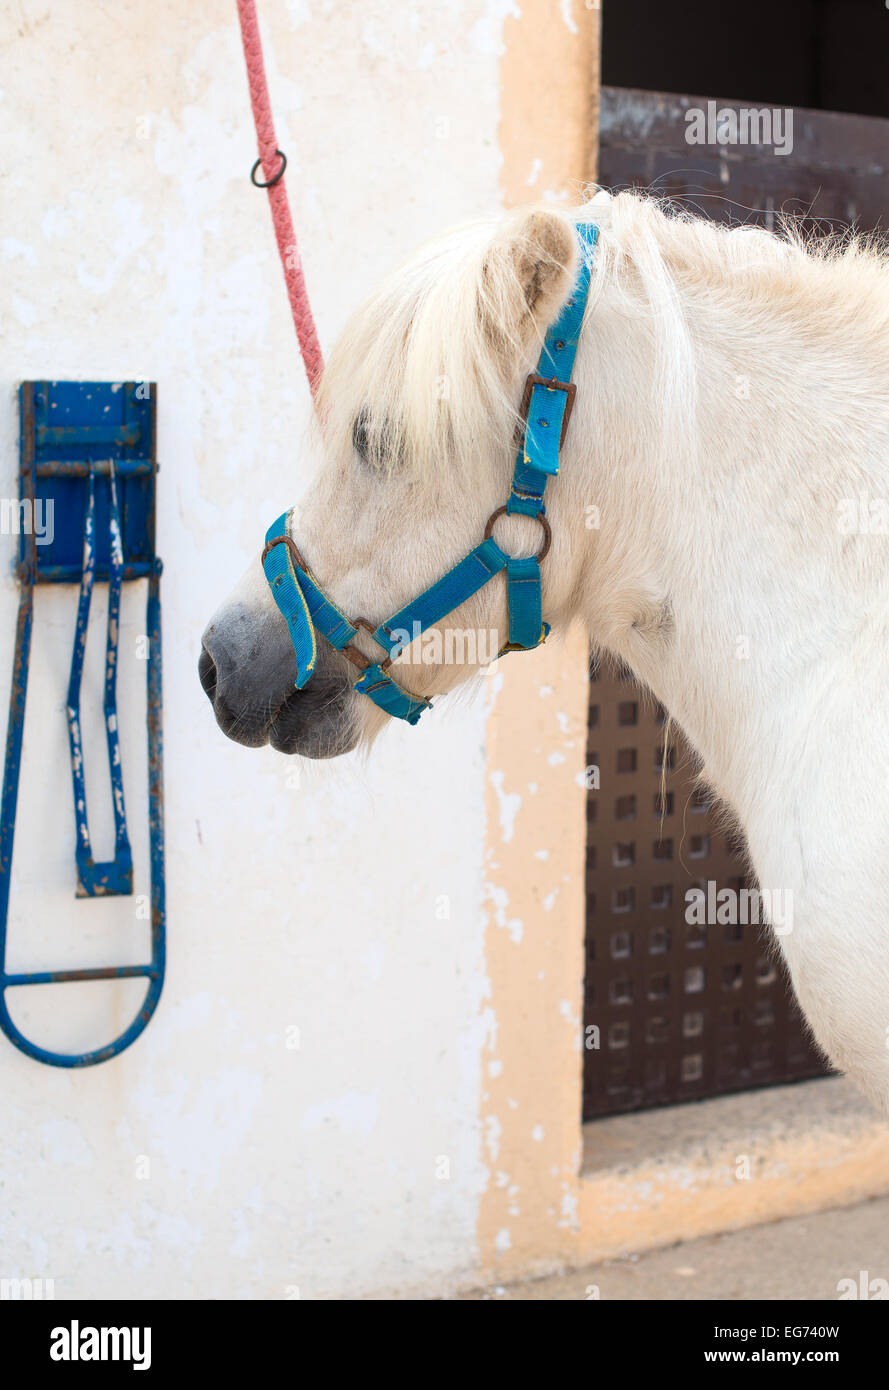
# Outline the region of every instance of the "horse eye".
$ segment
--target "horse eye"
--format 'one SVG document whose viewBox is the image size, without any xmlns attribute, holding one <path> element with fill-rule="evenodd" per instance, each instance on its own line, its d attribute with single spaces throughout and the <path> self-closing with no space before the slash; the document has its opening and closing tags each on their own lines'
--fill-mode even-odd
<svg viewBox="0 0 889 1390">
<path fill-rule="evenodd" d="M 352 430 L 352 441 L 353 447 L 362 464 L 376 471 L 385 472 L 396 464 L 403 456 L 403 445 L 390 421 L 375 421 L 368 407 L 362 407 L 355 418 Z"/>
<path fill-rule="evenodd" d="M 352 443 L 356 453 L 363 464 L 368 465 L 369 461 L 368 448 L 368 415 L 366 410 L 361 410 L 355 419 L 352 432 Z"/>
</svg>

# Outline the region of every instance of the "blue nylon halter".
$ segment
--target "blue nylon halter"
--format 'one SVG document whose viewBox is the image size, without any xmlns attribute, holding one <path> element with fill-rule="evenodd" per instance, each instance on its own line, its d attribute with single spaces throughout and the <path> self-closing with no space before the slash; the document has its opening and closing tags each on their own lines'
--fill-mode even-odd
<svg viewBox="0 0 889 1390">
<path fill-rule="evenodd" d="M 588 295 L 592 255 L 599 229 L 590 223 L 575 226 L 581 246 L 581 267 L 572 293 L 546 334 L 536 373 L 528 376 L 521 406 L 526 425 L 507 502 L 493 513 L 486 526 L 485 538 L 445 575 L 376 628 L 360 618 L 351 623 L 315 579 L 289 534 L 290 512 L 283 513 L 268 530 L 261 562 L 274 599 L 287 622 L 296 658 L 296 689 L 304 688 L 317 665 L 317 631 L 362 671 L 353 688 L 366 695 L 388 714 L 414 725 L 432 701 L 408 694 L 388 674 L 391 663 L 409 642 L 461 605 L 499 572 L 506 571 L 509 636 L 501 652 L 532 649 L 545 640 L 550 628 L 542 620 L 540 563 L 550 547 L 550 528 L 545 516 L 544 494 L 548 479 L 558 474 L 560 452 L 576 389 L 571 379 Z M 538 555 L 519 559 L 505 554 L 492 538 L 493 524 L 501 514 L 523 514 L 541 521 L 545 540 Z M 374 663 L 351 644 L 361 626 L 388 655 Z"/>
</svg>

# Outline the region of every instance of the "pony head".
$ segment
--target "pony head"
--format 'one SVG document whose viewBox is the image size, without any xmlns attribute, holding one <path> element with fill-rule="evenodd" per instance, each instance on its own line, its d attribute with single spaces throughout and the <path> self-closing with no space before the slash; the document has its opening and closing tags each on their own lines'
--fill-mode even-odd
<svg viewBox="0 0 889 1390">
<path fill-rule="evenodd" d="M 350 322 L 332 355 L 322 381 L 312 439 L 319 455 L 316 484 L 307 500 L 291 514 L 290 533 L 312 574 L 344 613 L 375 627 L 451 568 L 481 540 L 486 520 L 506 498 L 511 477 L 523 384 L 537 361 L 544 333 L 570 293 L 578 268 L 578 245 L 572 221 L 560 212 L 538 209 L 460 227 L 424 249 L 388 279 Z M 295 689 L 296 663 L 287 625 L 273 600 L 260 562 L 262 535 L 257 535 L 257 560 L 205 629 L 199 670 L 222 731 L 239 743 L 319 758 L 336 756 L 373 737 L 388 717 L 354 689 L 357 669 L 319 635 L 315 671 L 303 689 Z M 409 641 L 392 666 L 391 674 L 406 693 L 421 699 L 444 693 L 491 662 L 507 639 L 505 580 L 500 574 L 423 635 Z M 546 509 L 553 525 L 553 547 L 544 567 L 545 617 L 556 624 L 569 608 L 574 580 L 570 545 L 558 523 L 560 499 L 554 488 Z M 512 555 L 532 555 L 540 548 L 540 526 L 533 518 L 503 517 L 497 524 L 496 542 Z M 363 630 L 353 644 L 372 662 L 385 655 Z"/>
</svg>

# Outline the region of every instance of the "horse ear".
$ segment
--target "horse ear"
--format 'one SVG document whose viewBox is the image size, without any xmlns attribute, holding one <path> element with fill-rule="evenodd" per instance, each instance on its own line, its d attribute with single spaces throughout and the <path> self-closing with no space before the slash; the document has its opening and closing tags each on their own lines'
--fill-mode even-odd
<svg viewBox="0 0 889 1390">
<path fill-rule="evenodd" d="M 491 248 L 484 265 L 481 292 L 481 311 L 496 340 L 501 340 L 504 346 L 526 348 L 534 340 L 539 340 L 570 291 L 575 279 L 578 257 L 577 240 L 569 219 L 557 211 L 533 210 L 511 224 L 506 234 Z"/>
</svg>

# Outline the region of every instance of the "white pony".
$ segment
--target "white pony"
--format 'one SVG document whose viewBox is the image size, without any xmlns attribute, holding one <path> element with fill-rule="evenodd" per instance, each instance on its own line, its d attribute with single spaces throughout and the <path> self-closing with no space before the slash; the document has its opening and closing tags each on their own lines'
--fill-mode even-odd
<svg viewBox="0 0 889 1390">
<path fill-rule="evenodd" d="M 792 893 L 792 929 L 780 938 L 799 999 L 820 1045 L 880 1105 L 889 1110 L 889 518 L 889 270 L 876 250 L 853 240 L 818 250 L 756 229 L 725 229 L 703 220 L 666 215 L 654 201 L 625 193 L 569 212 L 537 209 L 456 230 L 417 255 L 358 313 L 334 352 L 324 377 L 317 434 L 321 479 L 293 529 L 307 563 L 345 612 L 379 622 L 447 570 L 480 539 L 485 519 L 507 496 L 514 455 L 513 434 L 525 376 L 535 368 L 543 332 L 571 291 L 579 255 L 572 220 L 600 224 L 590 298 L 574 374 L 578 394 L 557 477 L 546 492 L 554 543 L 543 565 L 543 612 L 557 630 L 580 616 L 594 643 L 618 655 L 675 716 L 704 760 L 704 775 L 743 824 L 755 872 L 764 888 Z M 295 692 L 293 649 L 261 570 L 257 562 L 206 630 L 200 671 L 223 729 L 243 743 L 326 757 L 370 739 L 387 716 L 350 688 L 356 672 L 325 643 L 310 684 Z M 505 590 L 502 575 L 439 624 L 444 629 L 505 632 Z M 411 662 L 409 648 L 393 669 L 400 684 L 416 695 L 440 694 L 472 674 L 471 663 Z M 495 533 L 503 549 L 532 554 L 540 540 L 534 521 L 507 517 Z"/>
</svg>

